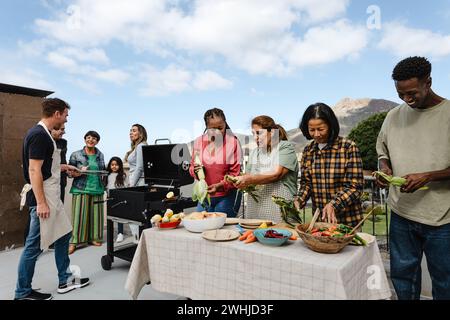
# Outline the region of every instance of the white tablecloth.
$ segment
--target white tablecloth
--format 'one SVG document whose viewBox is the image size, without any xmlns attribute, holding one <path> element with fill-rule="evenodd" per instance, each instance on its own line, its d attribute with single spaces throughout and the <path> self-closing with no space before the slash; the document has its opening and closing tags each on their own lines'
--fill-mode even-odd
<svg viewBox="0 0 450 320">
<path fill-rule="evenodd" d="M 324 254 L 316 253 L 308 249 L 301 239 L 281 247 L 269 247 L 259 243 L 245 244 L 239 241 L 225 242 L 211 242 L 203 239 L 200 234 L 191 233 L 183 228 L 163 231 L 156 228 L 144 230 L 129 272 L 125 288 L 132 297 L 136 299 L 144 285 L 151 281 L 152 287 L 156 290 L 190 298 L 194 300 L 363 300 L 389 299 L 391 292 L 376 241 L 367 247 L 348 246 L 338 254 Z"/>
</svg>

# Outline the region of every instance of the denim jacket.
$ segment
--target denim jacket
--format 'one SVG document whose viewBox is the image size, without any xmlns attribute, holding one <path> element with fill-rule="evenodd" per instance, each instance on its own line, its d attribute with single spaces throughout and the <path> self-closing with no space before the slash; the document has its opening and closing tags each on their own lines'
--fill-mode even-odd
<svg viewBox="0 0 450 320">
<path fill-rule="evenodd" d="M 83 167 L 88 166 L 88 157 L 85 151 L 85 148 L 81 149 L 72 153 L 68 164 L 74 166 L 80 169 Z M 87 181 L 87 175 L 81 175 L 80 177 L 74 178 L 72 185 L 76 188 L 82 190 L 86 187 Z M 101 170 L 105 170 L 104 156 L 99 149 L 95 148 L 96 160 L 100 171 Z M 105 185 L 101 176 L 98 176 L 102 185 Z"/>
</svg>

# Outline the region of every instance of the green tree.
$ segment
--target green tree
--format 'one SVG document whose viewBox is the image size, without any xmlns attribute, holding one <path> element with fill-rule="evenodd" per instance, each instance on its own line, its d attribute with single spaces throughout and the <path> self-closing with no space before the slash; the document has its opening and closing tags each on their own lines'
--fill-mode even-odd
<svg viewBox="0 0 450 320">
<path fill-rule="evenodd" d="M 376 171 L 378 166 L 378 159 L 376 149 L 376 141 L 382 125 L 387 114 L 387 112 L 384 112 L 373 115 L 359 123 L 355 128 L 353 128 L 348 136 L 348 138 L 354 141 L 357 145 L 361 153 L 363 164 L 364 169 L 367 170 Z"/>
</svg>

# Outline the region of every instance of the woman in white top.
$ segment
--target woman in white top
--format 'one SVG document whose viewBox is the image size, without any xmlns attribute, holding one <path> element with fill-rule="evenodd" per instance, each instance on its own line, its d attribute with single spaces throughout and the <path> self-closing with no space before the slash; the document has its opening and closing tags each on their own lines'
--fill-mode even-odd
<svg viewBox="0 0 450 320">
<path fill-rule="evenodd" d="M 145 186 L 143 156 L 142 147 L 147 144 L 147 131 L 142 125 L 138 124 L 134 124 L 130 130 L 131 150 L 127 152 L 124 162 L 129 164 L 129 187 Z M 132 233 L 134 237 L 134 242 L 137 243 L 139 239 L 139 228 L 137 225 L 129 224 Z"/>
<path fill-rule="evenodd" d="M 145 185 L 144 172 L 143 156 L 142 151 L 142 146 L 147 145 L 147 131 L 142 125 L 138 124 L 134 124 L 130 130 L 131 150 L 127 152 L 125 157 L 124 162 L 128 163 L 129 167 L 129 177 L 130 187 L 143 186 Z"/>
</svg>

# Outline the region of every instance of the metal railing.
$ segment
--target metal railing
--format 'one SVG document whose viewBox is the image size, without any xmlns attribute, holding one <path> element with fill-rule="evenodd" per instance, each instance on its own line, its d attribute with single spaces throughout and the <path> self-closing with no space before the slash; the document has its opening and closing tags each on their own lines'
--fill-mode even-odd
<svg viewBox="0 0 450 320">
<path fill-rule="evenodd" d="M 364 223 L 363 227 L 364 231 L 377 237 L 380 246 L 387 251 L 389 251 L 389 224 L 390 210 L 387 204 L 387 190 L 379 188 L 376 184 L 375 179 L 371 176 L 364 176 L 364 190 L 366 201 L 365 199 L 363 208 L 365 213 L 367 213 L 373 208 L 378 207 L 381 209 Z M 312 215 L 312 204 L 310 199 L 306 206 L 302 210 L 302 219 L 306 222 L 308 217 Z M 246 201 L 246 196 L 242 196 L 242 198 L 238 200 L 241 204 L 238 216 L 245 218 L 247 206 Z M 377 224 L 381 224 L 384 222 L 385 224 L 383 233 L 377 233 Z"/>
</svg>

